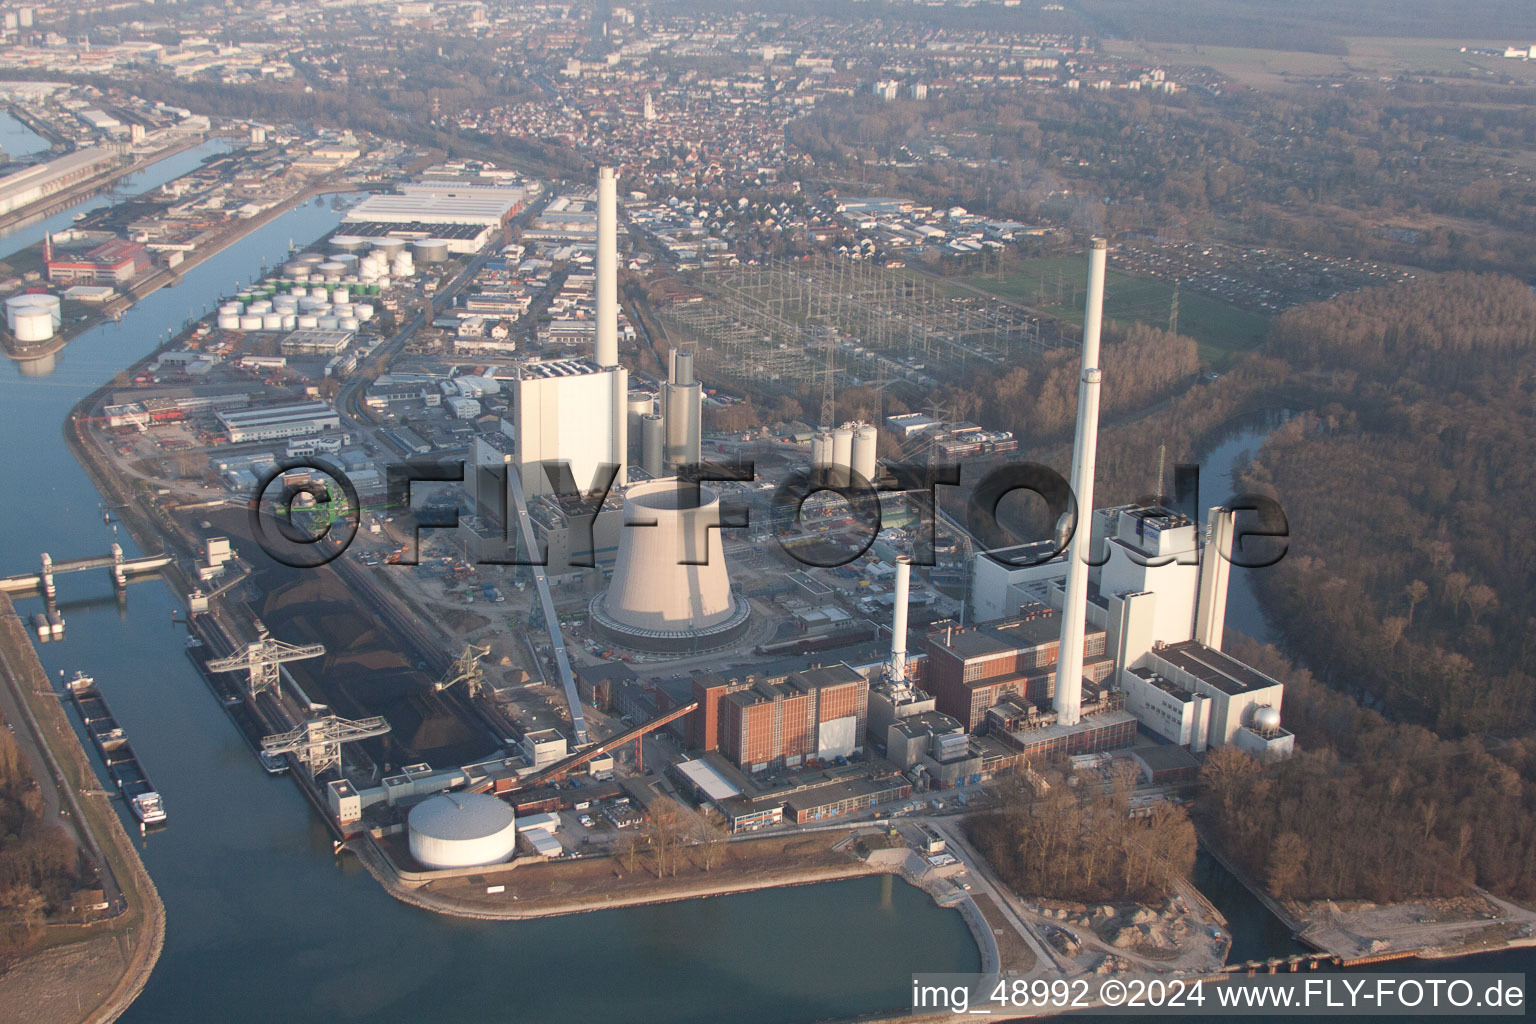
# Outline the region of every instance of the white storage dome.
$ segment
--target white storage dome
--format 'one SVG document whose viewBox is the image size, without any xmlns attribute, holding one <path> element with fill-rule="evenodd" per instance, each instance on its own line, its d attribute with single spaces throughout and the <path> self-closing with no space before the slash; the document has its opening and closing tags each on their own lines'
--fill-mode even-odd
<svg viewBox="0 0 1536 1024">
<path fill-rule="evenodd" d="M 515 849 L 517 835 L 515 814 L 508 804 L 490 794 L 450 793 L 431 797 L 412 809 L 408 817 L 409 847 L 412 855 L 424 868 L 435 869 L 479 866 L 501 863 L 509 859 Z"/>
</svg>

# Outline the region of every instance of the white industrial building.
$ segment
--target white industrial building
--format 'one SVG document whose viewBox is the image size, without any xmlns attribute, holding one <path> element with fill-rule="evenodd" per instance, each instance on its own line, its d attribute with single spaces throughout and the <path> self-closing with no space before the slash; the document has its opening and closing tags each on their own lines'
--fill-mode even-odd
<svg viewBox="0 0 1536 1024">
<path fill-rule="evenodd" d="M 237 411 L 219 411 L 214 414 L 228 433 L 230 443 L 277 439 L 340 430 L 340 417 L 326 402 L 312 402 Z"/>
<path fill-rule="evenodd" d="M 506 224 L 521 206 L 522 195 L 519 190 L 513 194 L 441 194 L 436 192 L 395 195 L 372 195 L 347 212 L 343 220 L 350 223 L 398 223 L 472 225 L 500 227 Z"/>
<path fill-rule="evenodd" d="M 1280 727 L 1280 707 L 1283 696 L 1283 684 L 1196 640 L 1182 643 L 1156 647 L 1138 661 L 1138 666 L 1120 672 L 1120 685 L 1126 695 L 1126 708 L 1149 730 L 1196 753 L 1233 744 L 1261 760 L 1271 760 L 1287 756 L 1294 751 L 1294 735 Z"/>
<path fill-rule="evenodd" d="M 553 493 L 543 463 L 568 463 L 572 481 L 578 490 L 591 489 L 599 466 L 606 463 L 620 466 L 617 484 L 625 481 L 628 371 L 617 365 L 604 370 L 585 360 L 555 360 L 521 364 L 516 381 L 513 421 L 517 450 L 517 467 L 527 496 Z"/>
<path fill-rule="evenodd" d="M 106 171 L 120 162 L 123 150 L 120 145 L 103 145 L 82 148 L 49 161 L 32 166 L 0 178 L 0 215 L 20 209 L 40 199 Z"/>
</svg>

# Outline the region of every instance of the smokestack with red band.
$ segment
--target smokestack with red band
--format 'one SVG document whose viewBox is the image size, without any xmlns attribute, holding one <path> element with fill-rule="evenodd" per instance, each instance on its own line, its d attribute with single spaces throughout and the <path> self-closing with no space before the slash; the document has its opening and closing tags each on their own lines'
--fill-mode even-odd
<svg viewBox="0 0 1536 1024">
<path fill-rule="evenodd" d="M 890 675 L 893 682 L 900 683 L 905 681 L 907 632 L 911 561 L 909 556 L 899 556 L 896 563 L 890 666 Z"/>
<path fill-rule="evenodd" d="M 598 187 L 598 212 L 596 270 L 596 330 L 594 350 L 594 360 L 601 369 L 618 365 L 617 243 L 616 236 L 616 171 L 612 168 L 599 168 Z"/>
<path fill-rule="evenodd" d="M 1105 239 L 1095 238 L 1090 242 L 1088 290 L 1086 298 L 1078 415 L 1070 484 L 1076 501 L 1074 531 L 1070 542 L 1054 702 L 1059 724 L 1077 725 L 1081 717 L 1084 644 L 1093 505 L 1093 490 L 1101 380 L 1098 366 L 1107 251 Z"/>
</svg>

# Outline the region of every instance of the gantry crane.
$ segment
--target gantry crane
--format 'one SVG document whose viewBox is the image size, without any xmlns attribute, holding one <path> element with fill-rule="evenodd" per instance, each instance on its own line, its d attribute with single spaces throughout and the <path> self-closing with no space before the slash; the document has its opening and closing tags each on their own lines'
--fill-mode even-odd
<svg viewBox="0 0 1536 1024">
<path fill-rule="evenodd" d="M 489 655 L 491 649 L 489 645 L 466 644 L 463 651 L 434 686 L 434 692 L 441 692 L 461 682 L 471 698 L 477 697 L 484 688 L 484 672 L 479 660 Z"/>
<path fill-rule="evenodd" d="M 291 645 L 268 637 L 248 644 L 245 651 L 225 658 L 208 661 L 207 669 L 218 672 L 248 671 L 249 696 L 253 700 L 263 690 L 278 689 L 280 663 L 318 657 L 326 654 L 323 644 Z"/>
<path fill-rule="evenodd" d="M 317 780 L 328 769 L 339 769 L 341 762 L 341 744 L 384 735 L 391 730 L 384 718 L 377 716 L 354 721 L 334 716 L 325 716 L 306 721 L 296 728 L 287 732 L 264 737 L 261 742 L 263 752 L 274 755 L 295 754 Z"/>
</svg>

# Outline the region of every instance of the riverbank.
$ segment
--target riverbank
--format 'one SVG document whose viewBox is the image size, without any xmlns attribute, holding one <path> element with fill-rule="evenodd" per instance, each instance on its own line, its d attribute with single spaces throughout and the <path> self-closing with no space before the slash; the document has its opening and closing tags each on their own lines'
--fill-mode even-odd
<svg viewBox="0 0 1536 1024">
<path fill-rule="evenodd" d="M 59 212 L 105 189 L 123 178 L 138 172 L 160 161 L 201 144 L 205 141 L 201 133 L 187 135 L 152 153 L 119 166 L 45 197 L 23 208 L 0 217 L 0 234 L 18 225 Z"/>
<path fill-rule="evenodd" d="M 121 903 L 117 916 L 88 925 L 46 925 L 43 947 L 0 973 L 0 1005 L 29 1007 L 28 1020 L 37 1024 L 90 1024 L 116 1020 L 141 992 L 160 957 L 165 937 L 165 912 L 160 897 L 75 732 L 8 597 L 0 594 L 0 671 L 23 720 L 12 723 L 21 739 L 32 739 L 48 768 L 36 777 L 42 790 L 54 789 L 54 799 L 43 800 L 66 826 L 74 829 L 80 849 L 96 864 L 104 891 Z"/>
<path fill-rule="evenodd" d="M 546 862 L 518 861 L 462 872 L 412 872 L 399 866 L 384 845 L 369 836 L 353 840 L 346 845 L 388 893 L 404 903 L 445 915 L 482 920 L 528 920 L 688 900 L 861 877 L 886 871 L 838 849 L 849 837 L 841 831 L 731 842 L 708 872 L 687 857 L 676 875 L 658 879 L 643 853 L 628 871 L 617 857 L 590 857 Z"/>
<path fill-rule="evenodd" d="M 8 335 L 0 334 L 0 351 L 13 360 L 24 363 L 56 354 L 76 338 L 110 319 L 118 319 L 135 304 L 161 289 L 178 285 L 189 271 L 221 253 L 264 226 L 317 196 L 348 192 L 353 189 L 332 184 L 316 184 L 293 193 L 251 218 L 234 222 L 231 229 L 216 240 L 187 255 L 176 268 L 163 267 L 127 287 L 126 292 L 103 306 L 98 313 L 60 333 L 43 345 L 18 348 Z"/>
</svg>

